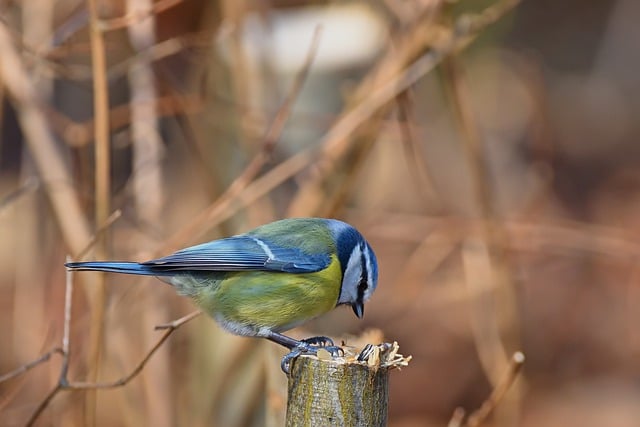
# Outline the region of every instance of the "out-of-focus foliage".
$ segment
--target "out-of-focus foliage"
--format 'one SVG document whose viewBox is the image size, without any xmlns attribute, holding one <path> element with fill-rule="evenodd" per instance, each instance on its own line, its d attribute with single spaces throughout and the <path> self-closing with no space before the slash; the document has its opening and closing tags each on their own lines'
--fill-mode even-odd
<svg viewBox="0 0 640 427">
<path fill-rule="evenodd" d="M 143 260 L 197 242 L 239 232 L 287 215 L 335 216 L 351 222 L 365 234 L 379 256 L 381 281 L 361 323 L 342 308 L 292 333 L 298 337 L 314 332 L 340 337 L 376 327 L 414 358 L 406 370 L 391 373 L 390 426 L 446 425 L 456 407 L 471 411 L 480 406 L 504 373 L 510 354 L 519 349 L 527 356 L 522 374 L 488 421 L 488 425 L 633 426 L 639 418 L 640 291 L 636 264 L 640 246 L 635 224 L 640 216 L 640 86 L 637 78 L 640 4 L 633 0 L 524 0 L 463 50 L 443 44 L 452 29 L 507 1 L 382 0 L 377 2 L 209 1 L 157 2 L 153 14 L 143 12 L 150 4 L 133 1 L 99 3 L 106 45 L 111 156 L 111 208 L 123 214 L 104 231 L 112 259 Z M 51 203 L 61 191 L 71 189 L 91 230 L 97 230 L 95 179 L 94 114 L 89 20 L 85 1 L 26 0 L 0 3 L 0 28 L 21 68 L 9 64 L 7 49 L 0 58 L 0 200 L 0 375 L 26 364 L 62 342 L 65 286 L 64 262 L 74 226 L 61 224 L 74 207 Z M 285 403 L 285 378 L 278 369 L 282 350 L 269 343 L 226 335 L 209 318 L 199 317 L 176 331 L 136 379 L 123 387 L 96 392 L 96 426 L 163 425 L 280 425 Z M 102 355 L 97 364 L 99 381 L 115 380 L 129 373 L 161 336 L 154 326 L 188 314 L 193 307 L 158 280 L 108 276 Z M 0 425 L 23 425 L 58 381 L 61 359 L 55 353 L 49 361 L 0 385 Z M 88 350 L 92 324 L 91 275 L 76 275 L 70 335 L 69 379 L 82 381 L 94 366 Z M 84 425 L 91 416 L 91 393 L 69 390 L 58 394 L 39 417 L 38 425 Z M 399 96 L 375 105 L 377 90 L 422 59 L 440 52 L 449 53 Z M 319 49 L 290 115 L 277 116 L 312 45 L 313 31 L 320 22 Z M 44 117 L 54 144 L 31 138 L 34 109 Z M 37 101 L 28 105 L 14 84 L 16 70 L 27 76 Z M 273 122 L 285 118 L 285 127 L 272 150 L 265 137 Z M 269 158 L 246 183 L 242 171 L 264 153 Z M 60 163 L 69 182 L 52 182 L 42 178 Z"/>
</svg>

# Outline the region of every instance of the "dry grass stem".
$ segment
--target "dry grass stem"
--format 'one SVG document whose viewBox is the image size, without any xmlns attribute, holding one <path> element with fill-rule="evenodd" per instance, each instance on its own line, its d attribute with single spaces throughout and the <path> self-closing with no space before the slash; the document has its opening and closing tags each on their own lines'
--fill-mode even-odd
<svg viewBox="0 0 640 427">
<path fill-rule="evenodd" d="M 95 224 L 103 224 L 107 223 L 111 209 L 111 151 L 109 127 L 109 96 L 107 74 L 107 65 L 104 35 L 100 25 L 97 0 L 87 0 L 89 12 L 89 28 L 93 77 L 93 93 L 95 149 Z M 90 381 L 96 381 L 99 375 L 101 355 L 105 337 L 104 326 L 104 321 L 106 294 L 106 276 L 103 272 L 96 275 L 96 283 L 92 284 L 87 291 L 90 298 L 91 310 L 91 326 L 89 340 L 88 365 L 88 377 Z M 96 392 L 90 392 L 85 395 L 85 422 L 89 425 L 95 425 Z M 97 237 L 95 245 L 95 254 L 98 259 L 109 259 L 109 253 L 106 236 L 102 234 Z"/>
<path fill-rule="evenodd" d="M 507 370 L 503 374 L 500 380 L 493 389 L 489 397 L 485 400 L 481 406 L 467 417 L 464 408 L 456 408 L 448 424 L 448 427 L 479 427 L 492 414 L 517 379 L 525 360 L 524 354 L 520 352 L 515 352 L 512 356 Z"/>
<path fill-rule="evenodd" d="M 56 347 L 36 359 L 17 368 L 7 373 L 0 376 L 0 383 L 7 381 L 13 378 L 25 373 L 31 369 L 41 364 L 50 360 L 51 356 L 55 354 L 63 354 L 62 347 Z"/>
<path fill-rule="evenodd" d="M 467 422 L 467 426 L 472 427 L 476 427 L 482 424 L 497 407 L 518 377 L 518 375 L 525 361 L 525 357 L 523 353 L 517 352 L 512 355 L 508 369 L 504 374 L 501 380 L 496 386 L 487 400 L 475 411 L 470 415 Z"/>
</svg>

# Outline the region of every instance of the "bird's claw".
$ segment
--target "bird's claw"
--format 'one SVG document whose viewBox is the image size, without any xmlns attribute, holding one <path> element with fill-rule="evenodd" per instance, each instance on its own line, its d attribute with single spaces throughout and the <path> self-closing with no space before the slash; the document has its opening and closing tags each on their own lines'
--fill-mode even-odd
<svg viewBox="0 0 640 427">
<path fill-rule="evenodd" d="M 326 337 L 313 337 L 299 341 L 299 345 L 295 347 L 281 359 L 281 368 L 284 373 L 288 375 L 290 372 L 291 361 L 303 354 L 306 355 L 317 355 L 318 350 L 322 349 L 328 352 L 333 357 L 344 356 L 344 351 L 341 347 L 335 346 L 330 338 Z"/>
<path fill-rule="evenodd" d="M 301 340 L 301 342 L 308 344 L 313 346 L 324 347 L 334 346 L 334 343 L 332 339 L 326 336 L 314 336 L 316 337 L 311 337 L 304 339 Z"/>
<path fill-rule="evenodd" d="M 302 354 L 302 351 L 298 348 L 294 348 L 294 349 L 284 356 L 281 361 L 281 368 L 283 372 L 287 375 L 289 375 L 290 371 L 290 365 L 292 360 L 293 360 Z"/>
<path fill-rule="evenodd" d="M 329 346 L 320 347 L 328 352 L 329 352 L 332 357 L 340 357 L 344 356 L 344 351 L 342 347 L 337 346 L 333 345 L 329 345 Z"/>
</svg>

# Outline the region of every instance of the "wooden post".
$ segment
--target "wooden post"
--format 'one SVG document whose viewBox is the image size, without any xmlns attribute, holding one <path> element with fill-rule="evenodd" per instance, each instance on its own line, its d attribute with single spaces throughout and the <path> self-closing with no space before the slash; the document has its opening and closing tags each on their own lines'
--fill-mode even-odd
<svg viewBox="0 0 640 427">
<path fill-rule="evenodd" d="M 397 367 L 406 366 L 411 357 L 404 357 L 397 354 L 397 343 L 374 346 L 368 345 L 358 356 L 337 358 L 310 356 L 301 356 L 292 361 L 288 384 L 288 398 L 286 420 L 286 427 L 313 426 L 385 426 L 387 422 L 388 400 L 388 379 L 390 370 Z"/>
</svg>

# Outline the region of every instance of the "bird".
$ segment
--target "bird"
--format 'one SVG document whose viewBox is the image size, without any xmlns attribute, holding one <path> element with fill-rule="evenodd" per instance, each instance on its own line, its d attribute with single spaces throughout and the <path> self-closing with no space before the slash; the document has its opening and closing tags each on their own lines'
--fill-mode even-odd
<svg viewBox="0 0 640 427">
<path fill-rule="evenodd" d="M 326 348 L 333 357 L 342 354 L 342 349 L 335 346 L 330 338 L 322 336 L 297 340 L 282 333 L 343 305 L 350 305 L 357 318 L 364 316 L 364 306 L 378 285 L 378 265 L 376 256 L 370 245 L 358 230 L 343 221 L 323 218 L 289 218 L 265 224 L 244 233 L 185 248 L 165 257 L 142 262 L 103 261 L 71 262 L 64 264 L 70 271 L 97 271 L 148 276 L 154 276 L 173 286 L 178 294 L 191 298 L 200 309 L 211 317 L 225 330 L 236 335 L 251 337 L 261 337 L 286 347 L 290 351 L 281 361 L 281 369 L 288 374 L 291 361 L 302 354 L 316 354 L 320 348 Z"/>
</svg>

